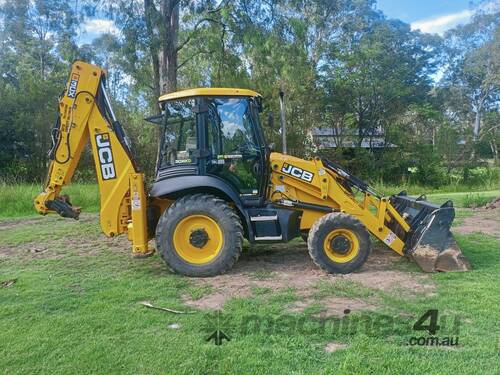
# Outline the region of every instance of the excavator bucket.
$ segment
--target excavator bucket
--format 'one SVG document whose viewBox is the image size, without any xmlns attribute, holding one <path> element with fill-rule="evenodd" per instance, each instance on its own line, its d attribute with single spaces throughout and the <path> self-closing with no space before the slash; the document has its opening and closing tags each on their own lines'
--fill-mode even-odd
<svg viewBox="0 0 500 375">
<path fill-rule="evenodd" d="M 427 201 L 425 195 L 415 198 L 407 196 L 406 192 L 402 192 L 397 195 L 390 197 L 391 203 L 399 213 L 407 222 L 410 226 L 410 230 L 405 237 L 405 253 L 425 272 L 434 272 L 467 271 L 471 269 L 469 261 L 464 257 L 453 236 L 450 230 L 451 225 L 455 216 L 455 212 L 452 201 L 448 201 L 440 206 L 431 203 Z"/>
</svg>

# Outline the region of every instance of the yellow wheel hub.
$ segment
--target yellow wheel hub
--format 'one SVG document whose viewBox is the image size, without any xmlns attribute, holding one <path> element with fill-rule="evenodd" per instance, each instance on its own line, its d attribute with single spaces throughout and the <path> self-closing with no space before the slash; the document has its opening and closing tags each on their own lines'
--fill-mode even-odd
<svg viewBox="0 0 500 375">
<path fill-rule="evenodd" d="M 327 256 L 333 261 L 337 263 L 345 263 L 350 261 L 356 257 L 359 252 L 359 241 L 355 233 L 347 229 L 335 229 L 327 235 L 324 241 L 324 250 Z"/>
<path fill-rule="evenodd" d="M 187 262 L 194 264 L 205 264 L 210 262 L 217 257 L 223 246 L 223 234 L 219 225 L 210 217 L 203 215 L 191 215 L 181 220 L 175 228 L 173 236 L 173 245 L 178 255 Z"/>
</svg>

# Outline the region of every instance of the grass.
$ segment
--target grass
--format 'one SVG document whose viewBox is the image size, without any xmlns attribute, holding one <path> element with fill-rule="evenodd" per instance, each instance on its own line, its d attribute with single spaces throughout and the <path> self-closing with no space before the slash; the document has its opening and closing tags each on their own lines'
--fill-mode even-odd
<svg viewBox="0 0 500 375">
<path fill-rule="evenodd" d="M 492 201 L 492 197 L 487 195 L 476 193 L 470 193 L 465 196 L 464 201 L 464 207 L 470 208 L 481 207 Z"/>
<path fill-rule="evenodd" d="M 450 199 L 453 201 L 455 207 L 463 208 L 467 206 L 470 201 L 471 193 L 467 192 L 455 192 L 453 193 L 439 193 L 427 195 L 428 199 L 429 200 L 437 204 L 441 204 Z M 490 191 L 486 191 L 478 192 L 473 194 L 476 201 L 481 201 L 486 203 L 490 201 L 494 198 L 500 196 L 500 190 L 492 190 Z"/>
<path fill-rule="evenodd" d="M 437 187 L 425 186 L 410 184 L 400 185 L 388 184 L 381 182 L 377 182 L 371 185 L 374 189 L 386 195 L 396 194 L 402 191 L 407 191 L 409 195 L 432 194 L 452 193 L 473 192 L 489 191 L 496 190 L 500 190 L 500 180 L 496 180 L 485 184 L 469 185 L 459 184 L 445 185 Z"/>
<path fill-rule="evenodd" d="M 33 206 L 33 200 L 42 190 L 42 186 L 34 184 L 21 184 L 15 185 L 0 183 L 0 219 L 15 217 L 19 217 L 32 216 L 36 215 Z M 462 187 L 463 191 L 459 192 L 455 191 L 460 187 L 453 186 L 449 192 L 444 187 L 438 192 L 427 194 L 429 200 L 441 204 L 447 200 L 452 199 L 456 207 L 468 207 L 474 204 L 486 203 L 495 197 L 500 196 L 500 190 L 479 191 L 471 194 L 466 187 Z M 99 194 L 97 185 L 93 184 L 89 184 L 75 183 L 68 186 L 63 189 L 63 194 L 68 194 L 71 198 L 72 203 L 77 206 L 81 206 L 83 212 L 99 212 Z M 410 194 L 419 195 L 427 191 L 425 188 L 414 186 L 407 187 L 401 186 L 394 186 L 382 185 L 380 191 L 387 195 L 394 194 L 406 189 Z"/>
<path fill-rule="evenodd" d="M 187 311 L 180 298 L 186 294 L 196 299 L 212 291 L 203 287 L 196 287 L 190 279 L 169 273 L 158 256 L 137 260 L 128 255 L 128 248 L 120 251 L 100 235 L 98 223 L 93 221 L 74 222 L 53 217 L 0 230 L 0 251 L 17 249 L 17 254 L 0 258 L 0 281 L 18 279 L 10 288 L 0 288 L 0 374 L 237 374 L 367 374 L 372 373 L 497 374 L 499 341 L 497 324 L 500 317 L 498 290 L 500 270 L 500 241 L 484 235 L 457 236 L 459 244 L 475 268 L 469 273 L 434 274 L 429 276 L 436 286 L 435 296 L 415 294 L 409 297 L 395 292 L 378 292 L 379 310 L 351 316 L 353 320 L 365 317 L 373 320 L 376 330 L 354 329 L 335 318 L 325 326 L 307 310 L 303 313 L 287 313 L 286 305 L 299 298 L 291 288 L 274 294 L 268 289 L 256 289 L 252 297 L 228 300 L 220 316 L 200 311 L 194 314 L 178 315 L 145 308 L 137 301 L 148 300 L 157 306 Z M 412 330 L 413 323 L 428 309 L 439 309 L 441 327 L 438 336 L 452 335 L 451 324 L 445 325 L 444 317 L 460 317 L 459 347 L 452 348 L 406 346 L 409 337 L 427 335 Z M 336 288 L 330 284 L 317 285 L 318 297 L 337 295 L 364 298 L 371 291 L 346 280 L 339 280 Z M 206 340 L 218 319 L 231 340 L 218 347 Z M 28 253 L 34 241 L 45 244 L 55 255 L 36 256 Z M 344 342 L 350 347 L 331 353 L 323 351 L 326 342 Z M 179 329 L 168 328 L 172 324 L 179 324 Z"/>
<path fill-rule="evenodd" d="M 19 217 L 36 215 L 33 205 L 34 198 L 43 191 L 42 185 L 32 184 L 19 184 L 15 185 L 0 183 L 0 218 Z M 63 189 L 63 194 L 69 194 L 72 204 L 82 207 L 84 212 L 99 212 L 99 196 L 97 184 L 71 184 Z"/>
</svg>

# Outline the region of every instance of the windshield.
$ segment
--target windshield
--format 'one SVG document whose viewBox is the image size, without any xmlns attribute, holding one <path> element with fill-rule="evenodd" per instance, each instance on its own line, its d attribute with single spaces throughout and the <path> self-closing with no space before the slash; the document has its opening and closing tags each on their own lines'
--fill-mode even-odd
<svg viewBox="0 0 500 375">
<path fill-rule="evenodd" d="M 212 142 L 208 142 L 213 155 L 234 154 L 241 154 L 244 152 L 251 152 L 257 148 L 257 141 L 252 123 L 252 115 L 248 99 L 232 98 L 215 98 L 209 100 L 209 110 L 208 112 L 209 120 L 212 125 L 210 129 L 209 139 L 212 138 Z"/>
</svg>

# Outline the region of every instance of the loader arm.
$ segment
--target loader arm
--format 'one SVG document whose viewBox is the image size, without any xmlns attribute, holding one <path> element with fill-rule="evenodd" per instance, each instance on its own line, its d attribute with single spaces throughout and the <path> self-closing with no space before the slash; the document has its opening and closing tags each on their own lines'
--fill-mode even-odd
<svg viewBox="0 0 500 375">
<path fill-rule="evenodd" d="M 79 61 L 73 64 L 67 87 L 59 101 L 58 118 L 52 131 L 53 147 L 49 154 L 50 162 L 44 191 L 35 198 L 35 208 L 40 214 L 57 213 L 64 217 L 79 219 L 80 209 L 72 205 L 67 196 L 60 195 L 63 186 L 70 184 L 84 148 L 89 140 L 95 165 L 100 195 L 100 225 L 105 235 L 112 236 L 128 232 L 129 239 L 133 241 L 133 253 L 138 254 L 148 254 L 148 240 L 146 218 L 146 198 L 144 186 L 144 174 L 140 173 L 133 160 L 130 148 L 120 123 L 116 119 L 105 90 L 106 72 L 99 67 Z"/>
<path fill-rule="evenodd" d="M 353 176 L 338 165 L 325 159 L 315 158 L 311 160 L 305 160 L 277 153 L 272 153 L 270 159 L 272 171 L 269 198 L 277 204 L 295 208 L 302 211 L 300 227 L 302 233 L 308 232 L 316 221 L 328 212 L 347 213 L 361 222 L 369 232 L 398 254 L 410 256 L 425 272 L 457 270 L 461 271 L 470 269 L 470 265 L 458 248 L 449 229 L 454 218 L 454 209 L 451 200 L 440 206 L 438 206 L 426 201 L 424 196 L 415 199 L 406 196 L 405 192 L 389 197 L 384 197 L 360 179 Z"/>
</svg>

